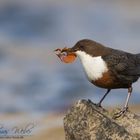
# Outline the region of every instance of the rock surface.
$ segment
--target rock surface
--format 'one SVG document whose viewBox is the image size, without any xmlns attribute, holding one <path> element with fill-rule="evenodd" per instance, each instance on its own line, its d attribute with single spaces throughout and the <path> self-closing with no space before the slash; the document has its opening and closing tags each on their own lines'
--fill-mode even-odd
<svg viewBox="0 0 140 140">
<path fill-rule="evenodd" d="M 70 109 L 64 118 L 65 140 L 70 140 L 140 140 L 140 116 L 136 115 L 133 113 L 129 111 L 124 114 L 124 115 L 117 119 L 112 118 L 114 113 L 119 111 L 115 110 L 111 112 L 109 112 L 102 108 L 98 107 L 93 103 L 91 101 L 81 100 L 80 100 Z"/>
</svg>

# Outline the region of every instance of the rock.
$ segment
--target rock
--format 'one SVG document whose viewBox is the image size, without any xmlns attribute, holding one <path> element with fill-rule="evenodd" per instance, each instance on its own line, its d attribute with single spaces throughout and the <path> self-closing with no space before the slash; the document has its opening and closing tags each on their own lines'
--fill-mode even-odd
<svg viewBox="0 0 140 140">
<path fill-rule="evenodd" d="M 106 110 L 102 108 L 96 106 L 96 104 L 95 104 L 90 101 L 82 100 L 75 103 L 75 104 L 68 112 L 64 118 L 64 122 L 65 138 L 67 140 L 140 140 L 140 116 L 136 115 L 133 113 L 129 111 L 127 111 L 124 115 L 117 119 L 113 119 L 113 116 L 114 112 L 119 112 L 118 111 L 118 110 L 113 111 L 113 112 L 109 112 Z"/>
</svg>

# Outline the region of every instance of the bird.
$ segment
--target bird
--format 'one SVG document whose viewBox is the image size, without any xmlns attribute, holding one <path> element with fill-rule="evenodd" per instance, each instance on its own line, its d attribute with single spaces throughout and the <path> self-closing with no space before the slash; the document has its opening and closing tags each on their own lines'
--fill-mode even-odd
<svg viewBox="0 0 140 140">
<path fill-rule="evenodd" d="M 133 88 L 132 89 L 132 84 L 138 80 L 140 76 L 140 54 L 134 54 L 120 50 L 107 47 L 95 41 L 88 39 L 83 39 L 79 41 L 71 48 L 67 48 L 67 53 L 73 53 L 74 55 L 79 57 L 84 69 L 86 75 L 89 82 L 98 87 L 103 88 L 107 90 L 106 92 L 97 105 L 98 105 L 100 108 L 102 103 L 105 98 L 110 92 L 113 89 L 128 89 L 128 94 L 125 103 L 123 107 L 119 112 L 115 114 L 116 118 L 121 116 L 123 114 L 128 110 L 128 104 Z M 66 49 L 63 50 L 66 51 Z"/>
</svg>

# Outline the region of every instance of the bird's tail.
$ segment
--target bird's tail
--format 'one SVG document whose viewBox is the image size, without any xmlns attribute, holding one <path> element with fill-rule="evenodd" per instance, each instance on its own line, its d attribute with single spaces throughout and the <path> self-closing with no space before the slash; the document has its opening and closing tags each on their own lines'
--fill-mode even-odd
<svg viewBox="0 0 140 140">
<path fill-rule="evenodd" d="M 137 56 L 136 57 L 140 60 L 140 53 L 135 55 Z"/>
<path fill-rule="evenodd" d="M 140 56 L 140 53 L 138 53 L 137 56 Z"/>
<path fill-rule="evenodd" d="M 136 54 L 136 62 L 139 67 L 140 70 L 140 53 L 138 54 Z"/>
</svg>

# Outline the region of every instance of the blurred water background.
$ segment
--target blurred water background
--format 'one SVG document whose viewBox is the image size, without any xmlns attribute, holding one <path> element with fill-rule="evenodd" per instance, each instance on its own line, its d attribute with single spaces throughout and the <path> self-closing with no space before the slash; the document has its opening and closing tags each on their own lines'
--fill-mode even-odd
<svg viewBox="0 0 140 140">
<path fill-rule="evenodd" d="M 105 45 L 113 48 L 120 49 L 134 53 L 140 53 L 140 1 L 136 0 L 119 0 L 115 1 L 107 0 L 70 0 L 72 1 L 56 0 L 1 0 L 0 3 L 0 112 L 27 112 L 25 113 L 57 112 L 65 110 L 69 105 L 73 104 L 76 100 L 83 99 L 90 99 L 95 102 L 98 102 L 105 92 L 105 90 L 97 88 L 89 83 L 86 78 L 79 60 L 72 64 L 62 64 L 55 55 L 53 51 L 55 48 L 72 47 L 79 39 L 87 38 L 95 40 Z M 117 105 L 123 105 L 127 95 L 127 90 L 120 89 L 122 90 L 113 90 L 104 101 L 104 105 L 108 106 Z M 134 104 L 140 104 L 140 81 L 133 85 L 134 89 L 130 102 Z"/>
</svg>

